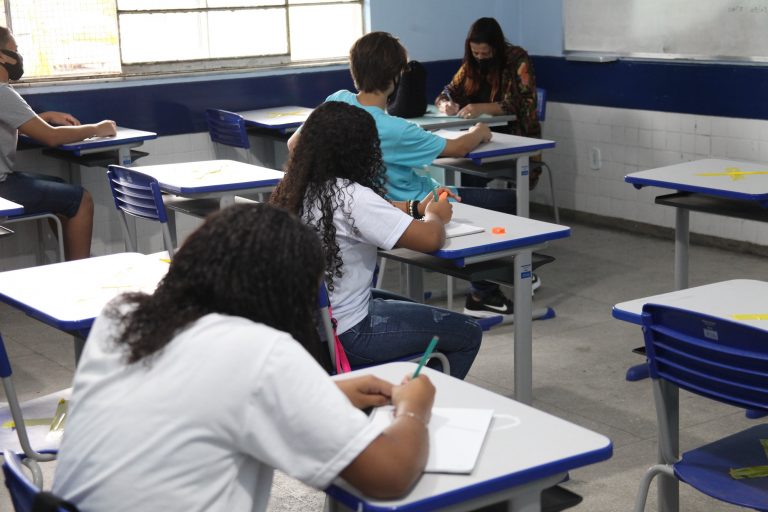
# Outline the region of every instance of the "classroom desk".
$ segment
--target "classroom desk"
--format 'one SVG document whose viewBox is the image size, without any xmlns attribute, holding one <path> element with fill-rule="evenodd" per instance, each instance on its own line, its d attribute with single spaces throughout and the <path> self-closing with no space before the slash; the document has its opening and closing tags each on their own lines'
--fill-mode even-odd
<svg viewBox="0 0 768 512">
<path fill-rule="evenodd" d="M 768 221 L 768 164 L 715 159 L 705 159 L 633 173 L 626 176 L 624 180 L 638 188 L 645 186 L 652 186 L 675 190 L 679 193 L 656 197 L 655 203 L 663 205 L 676 207 L 675 234 L 675 259 L 674 263 L 675 289 L 683 289 L 688 287 L 689 218 L 691 210 L 751 220 Z"/>
<path fill-rule="evenodd" d="M 224 207 L 233 204 L 235 195 L 239 194 L 268 192 L 279 183 L 285 173 L 276 170 L 231 160 L 203 161 L 145 166 L 141 168 L 141 172 L 157 179 L 163 192 L 179 196 L 193 198 L 215 197 L 220 199 L 220 207 Z"/>
<path fill-rule="evenodd" d="M 366 497 L 339 478 L 326 491 L 335 506 L 342 505 L 352 510 L 377 511 L 412 511 L 427 512 L 435 510 L 470 510 L 496 502 L 508 501 L 511 510 L 531 512 L 540 510 L 541 491 L 560 482 L 571 470 L 608 459 L 612 454 L 612 443 L 607 437 L 500 395 L 425 367 L 422 371 L 428 376 L 436 388 L 435 407 L 485 408 L 494 410 L 494 416 L 476 467 L 471 474 L 447 474 L 425 473 L 406 497 L 394 500 L 379 500 Z M 399 362 L 376 366 L 333 377 L 338 380 L 358 375 L 372 374 L 394 383 L 400 383 L 405 375 L 413 374 L 415 363 Z"/>
<path fill-rule="evenodd" d="M 422 276 L 420 267 L 468 280 L 487 280 L 514 287 L 514 364 L 515 398 L 524 403 L 532 403 L 532 331 L 531 320 L 533 316 L 531 283 L 532 271 L 532 251 L 546 246 L 549 241 L 569 237 L 571 232 L 569 227 L 534 220 L 459 203 L 453 203 L 453 220 L 484 227 L 484 232 L 446 239 L 444 247 L 429 255 L 405 249 L 378 252 L 381 256 L 407 263 L 408 281 L 408 295 L 413 299 L 424 298 Z M 492 234 L 493 227 L 504 227 L 505 234 Z M 553 316 L 553 312 L 548 309 L 541 315 Z"/>
<path fill-rule="evenodd" d="M 73 335 L 77 360 L 92 323 L 106 304 L 120 293 L 131 291 L 153 292 L 161 278 L 166 274 L 170 263 L 165 252 L 148 255 L 136 253 L 119 253 L 110 255 L 27 268 L 0 273 L 0 300 L 20 310 L 30 316 L 48 325 Z"/>
<path fill-rule="evenodd" d="M 485 115 L 475 118 L 469 119 L 456 116 L 450 116 L 440 113 L 435 105 L 428 105 L 426 113 L 422 116 L 414 118 L 408 118 L 406 119 L 417 124 L 425 130 L 431 131 L 450 128 L 455 129 L 468 128 L 480 122 L 487 124 L 489 126 L 502 126 L 507 124 L 508 122 L 516 120 L 516 115 L 512 114 L 506 114 L 495 116 Z"/>
<path fill-rule="evenodd" d="M 434 161 L 433 165 L 452 171 L 480 176 L 486 178 L 498 178 L 515 179 L 516 187 L 517 215 L 524 217 L 529 217 L 529 158 L 540 153 L 544 149 L 555 148 L 555 141 L 531 138 L 499 133 L 494 133 L 491 141 L 480 145 L 462 158 L 439 158 Z M 460 136 L 461 132 L 442 130 L 435 133 L 448 139 Z M 510 166 L 513 161 L 514 167 Z"/>
<path fill-rule="evenodd" d="M 278 107 L 235 112 L 242 117 L 247 127 L 259 128 L 263 128 L 276 131 L 284 135 L 294 132 L 300 126 L 305 122 L 314 109 L 312 108 L 297 106 L 284 106 Z"/>
<path fill-rule="evenodd" d="M 5 217 L 23 214 L 24 207 L 21 205 L 6 199 L 0 197 L 0 221 Z M 13 231 L 0 225 L 0 237 L 13 234 Z"/>
<path fill-rule="evenodd" d="M 643 305 L 651 303 L 672 306 L 724 319 L 733 320 L 736 314 L 765 313 L 768 309 L 768 282 L 741 279 L 715 283 L 632 300 L 617 304 L 613 307 L 612 316 L 617 319 L 640 325 Z M 671 445 L 676 453 L 679 453 L 679 389 L 673 386 L 661 386 L 669 407 L 667 413 L 672 433 Z M 659 486 L 659 512 L 677 512 L 679 505 L 679 492 L 677 479 L 660 475 Z M 763 329 L 768 329 L 767 320 L 737 319 L 737 321 Z"/>
</svg>

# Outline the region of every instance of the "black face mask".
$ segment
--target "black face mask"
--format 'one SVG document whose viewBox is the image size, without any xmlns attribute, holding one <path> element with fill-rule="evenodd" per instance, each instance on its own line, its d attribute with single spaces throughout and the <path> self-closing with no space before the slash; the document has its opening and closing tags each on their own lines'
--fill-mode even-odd
<svg viewBox="0 0 768 512">
<path fill-rule="evenodd" d="M 14 81 L 18 80 L 22 77 L 24 72 L 23 65 L 23 59 L 21 55 L 14 51 L 5 49 L 1 49 L 0 51 L 6 55 L 15 59 L 16 59 L 16 64 L 0 63 L 7 70 L 9 79 Z"/>
<path fill-rule="evenodd" d="M 494 59 L 492 58 L 479 59 L 475 59 L 477 63 L 479 72 L 484 75 L 488 73 L 491 69 L 494 63 Z"/>
</svg>

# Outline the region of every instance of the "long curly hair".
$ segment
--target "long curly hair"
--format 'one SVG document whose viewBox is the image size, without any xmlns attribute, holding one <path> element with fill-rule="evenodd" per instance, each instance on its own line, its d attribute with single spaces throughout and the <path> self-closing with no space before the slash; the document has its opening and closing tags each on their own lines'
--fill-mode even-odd
<svg viewBox="0 0 768 512">
<path fill-rule="evenodd" d="M 292 214 L 265 204 L 242 204 L 227 208 L 209 217 L 203 225 L 190 235 L 174 257 L 168 272 L 153 294 L 129 293 L 110 305 L 107 315 L 119 321 L 121 328 L 117 343 L 126 346 L 126 359 L 129 364 L 142 361 L 148 364 L 181 331 L 198 319 L 210 313 L 243 317 L 290 334 L 321 362 L 324 358 L 318 340 L 313 314 L 317 307 L 317 291 L 323 268 L 321 247 L 313 230 L 303 224 Z M 134 306 L 126 311 L 125 305 Z"/>
<path fill-rule="evenodd" d="M 506 66 L 506 55 L 507 43 L 501 27 L 494 18 L 485 17 L 477 20 L 470 26 L 465 42 L 465 49 L 463 61 L 463 66 L 466 72 L 467 94 L 471 96 L 478 91 L 483 80 L 487 81 L 491 88 L 491 94 L 490 101 L 493 101 L 501 89 L 501 76 Z M 470 43 L 489 45 L 493 53 L 493 65 L 486 76 L 482 75 L 477 62 L 472 53 Z"/>
<path fill-rule="evenodd" d="M 329 290 L 333 290 L 334 279 L 343 277 L 343 262 L 333 222 L 334 211 L 341 210 L 351 222 L 354 230 L 354 219 L 350 219 L 349 193 L 337 182 L 338 178 L 370 188 L 383 197 L 385 193 L 385 172 L 377 129 L 372 116 L 362 109 L 342 102 L 326 102 L 314 110 L 302 127 L 298 140 L 285 167 L 285 176 L 271 196 L 270 202 L 298 215 L 319 233 L 325 256 L 325 277 Z"/>
</svg>

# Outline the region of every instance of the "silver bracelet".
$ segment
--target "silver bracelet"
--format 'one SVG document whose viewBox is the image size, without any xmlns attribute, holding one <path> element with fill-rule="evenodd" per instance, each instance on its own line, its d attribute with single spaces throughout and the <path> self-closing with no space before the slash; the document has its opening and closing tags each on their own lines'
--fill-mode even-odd
<svg viewBox="0 0 768 512">
<path fill-rule="evenodd" d="M 422 417 L 413 412 L 409 411 L 401 412 L 395 416 L 396 419 L 402 417 L 411 418 L 419 422 L 427 429 L 428 424 L 426 420 Z"/>
</svg>

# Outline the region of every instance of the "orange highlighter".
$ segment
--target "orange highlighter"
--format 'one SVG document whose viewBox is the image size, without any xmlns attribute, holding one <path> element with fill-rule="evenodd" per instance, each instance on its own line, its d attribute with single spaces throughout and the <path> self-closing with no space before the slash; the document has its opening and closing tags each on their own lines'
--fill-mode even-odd
<svg viewBox="0 0 768 512">
<path fill-rule="evenodd" d="M 444 191 L 440 193 L 439 197 L 439 201 L 443 201 L 447 199 L 448 195 L 448 191 Z"/>
</svg>

